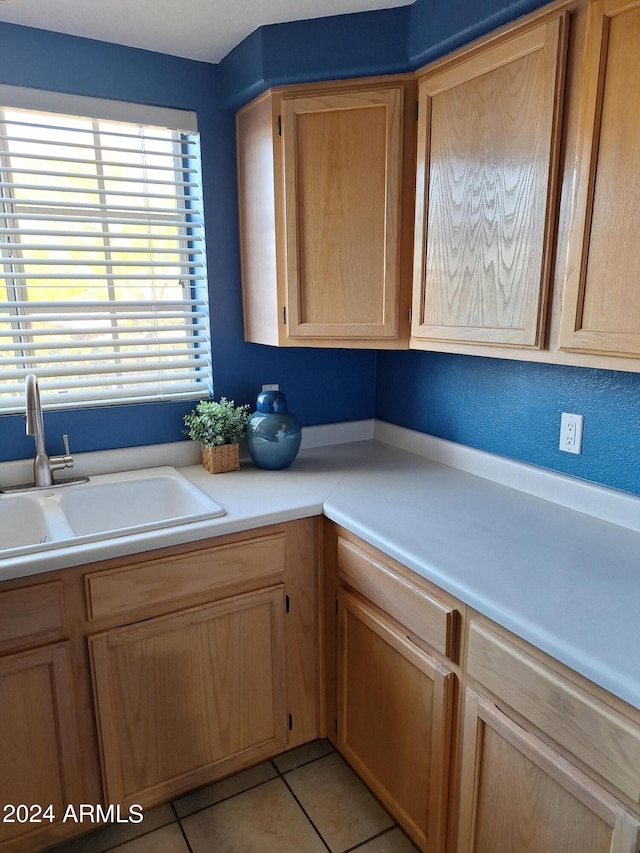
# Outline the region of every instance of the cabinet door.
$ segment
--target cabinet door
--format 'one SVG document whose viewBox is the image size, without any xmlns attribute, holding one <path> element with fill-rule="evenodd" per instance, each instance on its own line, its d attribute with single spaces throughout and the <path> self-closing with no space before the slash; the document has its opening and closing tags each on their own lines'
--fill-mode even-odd
<svg viewBox="0 0 640 853">
<path fill-rule="evenodd" d="M 495 853 L 499 851 L 516 851 L 525 853 L 637 853 L 640 843 L 640 822 L 615 799 L 540 740 L 517 725 L 492 703 L 468 689 L 466 695 L 463 739 L 458 853 Z"/>
<path fill-rule="evenodd" d="M 450 741 L 454 675 L 412 642 L 395 626 L 379 615 L 377 611 L 351 594 L 340 589 L 339 598 L 340 622 L 338 660 L 338 748 L 422 850 L 444 850 L 444 840 L 449 771 Z"/>
<path fill-rule="evenodd" d="M 286 748 L 286 715 L 284 697 L 283 589 L 281 585 L 202 607 L 120 628 L 89 638 L 97 706 L 103 770 L 109 803 L 150 803 L 164 799 Z"/>
<path fill-rule="evenodd" d="M 560 113 L 565 54 L 565 16 L 560 17 L 465 53 L 420 78 L 412 346 L 421 340 L 493 344 L 538 348 L 542 346 L 547 297 L 550 283 L 560 125 Z"/>
<path fill-rule="evenodd" d="M 29 817 L 42 819 L 40 823 L 24 821 L 24 814 L 7 812 L 6 804 L 39 807 L 43 810 L 52 805 L 51 812 L 60 821 L 67 805 L 76 805 L 82 801 L 82 784 L 77 741 L 77 721 L 68 643 L 61 643 L 31 651 L 12 655 L 0 660 L 0 805 L 3 809 L 0 825 L 0 847 L 11 849 L 11 841 L 29 833 L 35 833 L 50 825 L 48 816 L 30 810 Z"/>
<path fill-rule="evenodd" d="M 404 86 L 374 89 L 282 99 L 283 172 L 285 199 L 284 223 L 286 254 L 286 298 L 288 335 L 293 338 L 363 339 L 394 338 L 398 333 L 398 297 L 400 285 Z"/>
<path fill-rule="evenodd" d="M 578 137 L 569 250 L 559 344 L 564 349 L 631 356 L 640 356 L 640 243 L 637 232 L 640 214 L 640 112 L 637 107 L 640 95 L 640 3 L 627 0 L 596 0 L 589 4 Z"/>
</svg>

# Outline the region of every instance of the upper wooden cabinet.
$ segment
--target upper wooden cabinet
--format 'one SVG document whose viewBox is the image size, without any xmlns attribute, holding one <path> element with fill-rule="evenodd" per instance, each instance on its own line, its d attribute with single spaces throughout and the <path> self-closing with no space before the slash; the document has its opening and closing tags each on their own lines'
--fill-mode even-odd
<svg viewBox="0 0 640 853">
<path fill-rule="evenodd" d="M 560 346 L 567 350 L 627 356 L 640 356 L 640 243 L 637 232 L 640 209 L 640 114 L 637 107 L 640 95 L 640 3 L 627 0 L 594 0 L 588 10 L 584 66 L 584 80 L 581 97 L 568 258 L 560 333 Z"/>
<path fill-rule="evenodd" d="M 564 77 L 566 16 L 561 14 L 543 22 L 520 27 L 457 53 L 453 58 L 431 66 L 419 79 L 419 109 L 412 346 L 430 349 L 429 342 L 459 342 L 537 348 L 543 344 L 546 307 L 551 274 L 563 81 Z"/>
<path fill-rule="evenodd" d="M 251 342 L 278 345 L 398 348 L 407 346 L 412 232 L 412 203 L 415 154 L 415 84 L 412 79 L 395 77 L 272 90 L 237 113 L 237 155 L 245 336 Z"/>
</svg>

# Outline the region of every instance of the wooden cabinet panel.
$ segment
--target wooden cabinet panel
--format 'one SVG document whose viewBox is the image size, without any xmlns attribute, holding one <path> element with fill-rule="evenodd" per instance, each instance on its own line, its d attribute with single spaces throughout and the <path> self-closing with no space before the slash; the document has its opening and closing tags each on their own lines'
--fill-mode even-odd
<svg viewBox="0 0 640 853">
<path fill-rule="evenodd" d="M 288 523 L 286 535 L 286 571 L 285 580 L 286 602 L 285 633 L 286 654 L 287 708 L 290 728 L 286 745 L 291 748 L 319 737 L 321 724 L 323 693 L 320 686 L 321 679 L 319 654 L 320 640 L 318 588 L 319 581 L 318 560 L 318 517 L 312 517 Z"/>
<path fill-rule="evenodd" d="M 89 638 L 101 743 L 101 756 L 109 803 L 154 803 L 282 750 L 286 747 L 286 725 L 284 655 L 284 594 L 282 585 L 111 631 Z"/>
<path fill-rule="evenodd" d="M 476 622 L 472 622 L 470 627 L 467 673 L 558 743 L 636 802 L 640 802 L 640 728 L 602 703 L 585 691 L 570 683 L 498 635 Z"/>
<path fill-rule="evenodd" d="M 64 609 L 62 593 L 62 585 L 58 580 L 24 588 L 4 591 L 0 593 L 0 646 L 4 649 L 62 639 L 64 632 Z"/>
<path fill-rule="evenodd" d="M 640 245 L 637 234 L 637 224 L 640 217 L 640 113 L 636 107 L 640 99 L 640 3 L 627 0 L 594 0 L 589 5 L 576 161 L 574 172 L 574 189 L 568 260 L 559 343 L 563 349 L 628 356 L 640 356 L 640 289 L 637 282 L 640 265 Z"/>
<path fill-rule="evenodd" d="M 282 579 L 285 562 L 285 533 L 279 532 L 273 534 L 253 536 L 236 543 L 221 545 L 208 545 L 204 548 L 196 548 L 185 553 L 171 556 L 162 556 L 131 566 L 91 573 L 86 576 L 86 586 L 89 616 L 93 619 L 130 613 L 137 610 L 160 606 L 186 597 L 211 593 L 240 582 L 262 581 L 264 586 Z"/>
<path fill-rule="evenodd" d="M 451 723 L 454 677 L 449 670 L 409 641 L 406 636 L 372 608 L 351 594 L 341 590 L 339 595 L 338 710 L 338 747 L 362 778 L 423 850 L 443 850 L 444 841 L 449 772 Z"/>
<path fill-rule="evenodd" d="M 406 284 L 411 262 L 415 142 L 410 122 L 405 123 L 406 106 L 413 107 L 415 82 L 410 77 L 338 82 L 275 89 L 238 112 L 237 120 L 237 154 L 245 331 L 246 340 L 270 345 L 407 347 L 409 294 Z"/>
<path fill-rule="evenodd" d="M 527 853 L 637 853 L 640 842 L 640 821 L 620 806 L 616 800 L 533 735 L 518 726 L 490 702 L 472 691 L 466 690 L 462 760 L 462 785 L 457 853 L 495 853 L 500 850 Z"/>
<path fill-rule="evenodd" d="M 404 88 L 393 88 L 310 97 L 282 98 L 282 114 L 288 319 L 290 337 L 337 337 L 356 338 L 395 337 L 398 323 L 396 293 L 399 282 Z"/>
<path fill-rule="evenodd" d="M 453 659 L 457 659 L 459 625 L 459 613 L 454 606 L 446 604 L 395 573 L 357 545 L 342 537 L 338 537 L 337 550 L 337 562 L 341 580 L 353 587 L 437 651 Z"/>
<path fill-rule="evenodd" d="M 10 804 L 39 805 L 44 811 L 50 803 L 57 820 L 61 820 L 67 805 L 83 802 L 83 792 L 77 741 L 77 720 L 68 643 L 61 643 L 31 651 L 19 653 L 0 659 L 0 768 L 0 805 Z M 12 849 L 10 842 L 24 835 L 37 834 L 47 829 L 47 819 L 40 824 L 33 822 L 6 822 L 7 813 L 3 811 L 3 819 L 0 823 L 0 848 Z"/>
<path fill-rule="evenodd" d="M 455 60 L 438 65 L 419 79 L 419 115 L 412 345 L 419 346 L 419 340 L 540 347 L 543 342 L 545 314 L 551 271 L 566 31 L 564 15 L 459 54 Z"/>
</svg>

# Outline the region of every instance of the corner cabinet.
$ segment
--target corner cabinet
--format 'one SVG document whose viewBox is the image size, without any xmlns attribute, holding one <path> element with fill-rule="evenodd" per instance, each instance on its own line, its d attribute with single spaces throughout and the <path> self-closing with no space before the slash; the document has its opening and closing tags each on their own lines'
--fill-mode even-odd
<svg viewBox="0 0 640 853">
<path fill-rule="evenodd" d="M 543 344 L 552 266 L 567 25 L 566 14 L 557 15 L 543 23 L 518 26 L 431 66 L 419 79 L 419 100 L 412 348 L 436 349 L 441 341 L 539 349 Z"/>
<path fill-rule="evenodd" d="M 415 168 L 415 81 L 396 77 L 272 89 L 237 114 L 237 161 L 245 333 L 247 341 L 272 345 L 407 348 L 409 332 L 409 288 L 412 242 L 412 199 Z"/>
<path fill-rule="evenodd" d="M 335 742 L 339 751 L 423 851 L 444 851 L 447 827 L 457 666 L 447 655 L 457 655 L 458 610 L 443 592 L 438 598 L 419 581 L 410 580 L 403 567 L 343 531 L 330 530 L 327 550 L 327 600 L 337 600 L 335 646 L 327 651 L 328 673 L 335 672 L 335 691 L 327 690 L 329 714 L 335 709 Z"/>
<path fill-rule="evenodd" d="M 627 0 L 592 0 L 588 7 L 584 67 L 574 177 L 574 189 L 570 228 L 569 251 L 560 330 L 560 347 L 565 350 L 607 355 L 640 357 L 640 245 L 637 232 L 640 214 L 640 113 L 637 108 L 640 96 L 640 3 Z"/>
</svg>

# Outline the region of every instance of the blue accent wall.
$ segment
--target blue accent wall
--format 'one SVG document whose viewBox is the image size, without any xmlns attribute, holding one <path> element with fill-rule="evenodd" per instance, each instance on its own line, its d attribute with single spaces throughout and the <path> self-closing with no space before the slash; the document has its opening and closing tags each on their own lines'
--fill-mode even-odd
<svg viewBox="0 0 640 853">
<path fill-rule="evenodd" d="M 480 357 L 411 351 L 378 354 L 376 417 L 403 426 L 473 447 L 640 495 L 640 374 L 551 365 Z M 584 414 L 583 453 L 577 456 L 558 449 L 561 412 Z"/>
<path fill-rule="evenodd" d="M 238 246 L 233 110 L 271 85 L 413 70 L 500 25 L 543 5 L 539 0 L 417 0 L 413 5 L 397 9 L 263 27 L 247 38 L 217 66 L 0 23 L 0 82 L 198 110 L 201 131 L 216 394 L 252 402 L 262 382 L 279 382 L 303 425 L 374 417 L 640 495 L 640 374 L 421 352 L 384 352 L 269 348 L 243 342 Z M 181 439 L 181 417 L 190 405 L 151 404 L 45 415 L 51 453 L 60 452 L 53 439 L 63 431 L 70 432 L 73 450 L 79 451 Z M 0 460 L 30 456 L 34 441 L 24 436 L 20 417 L 0 417 Z M 561 411 L 584 414 L 583 454 L 577 457 L 557 450 Z"/>
<path fill-rule="evenodd" d="M 225 396 L 253 405 L 263 383 L 278 382 L 303 425 L 373 418 L 375 407 L 375 352 L 314 349 L 282 350 L 243 342 L 237 215 L 234 113 L 218 106 L 219 66 L 0 22 L 0 82 L 9 84 L 197 111 L 201 140 L 211 319 L 215 397 Z M 48 452 L 53 454 L 62 452 L 61 434 L 69 433 L 72 452 L 78 452 L 183 440 L 183 416 L 194 403 L 160 403 L 116 406 L 44 414 Z M 18 415 L 0 415 L 0 461 L 31 457 L 34 452 L 34 438 L 26 436 L 22 417 Z"/>
<path fill-rule="evenodd" d="M 236 109 L 270 87 L 292 83 L 407 72 L 410 64 L 407 52 L 410 6 L 374 12 L 367 12 L 265 26 L 254 32 L 226 56 L 220 64 L 220 93 L 223 106 Z"/>
</svg>

